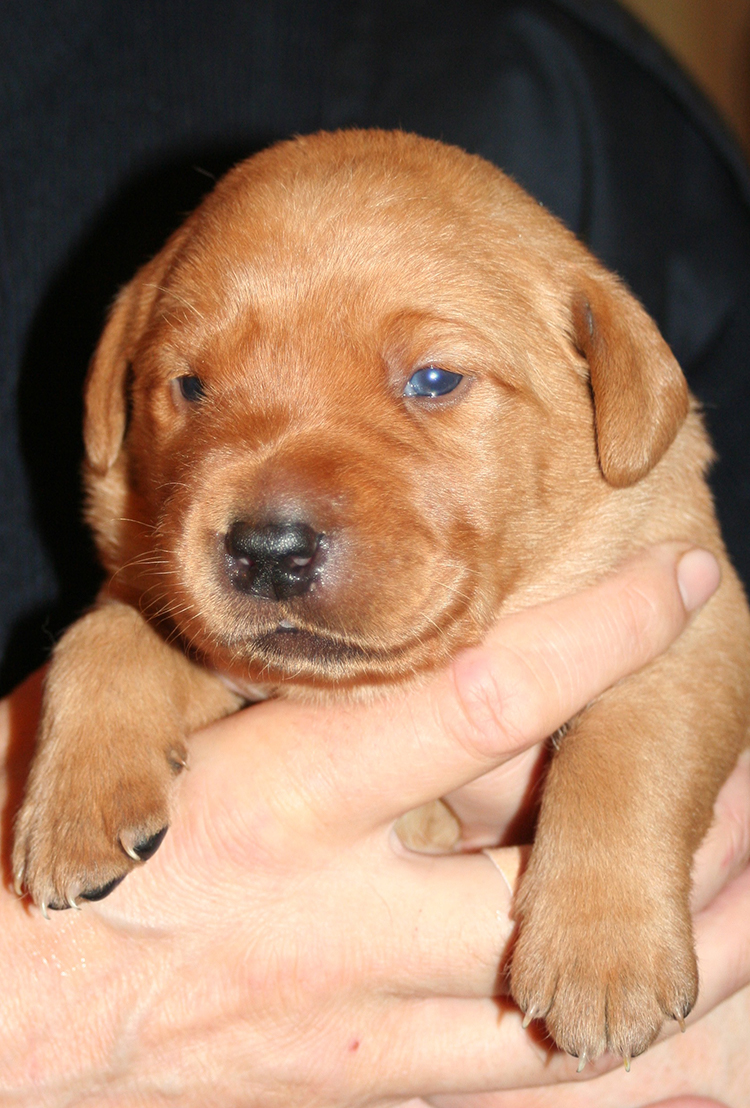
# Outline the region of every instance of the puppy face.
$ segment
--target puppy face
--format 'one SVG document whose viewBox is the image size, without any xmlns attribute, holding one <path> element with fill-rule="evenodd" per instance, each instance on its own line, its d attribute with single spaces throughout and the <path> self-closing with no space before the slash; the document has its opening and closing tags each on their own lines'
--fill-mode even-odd
<svg viewBox="0 0 750 1108">
<path fill-rule="evenodd" d="M 116 586 L 217 668 L 256 682 L 319 685 L 390 681 L 435 664 L 480 635 L 503 605 L 567 558 L 569 548 L 601 559 L 590 523 L 617 494 L 637 513 L 638 497 L 630 494 L 668 448 L 686 414 L 688 397 L 680 371 L 647 315 L 559 224 L 497 170 L 452 148 L 398 133 L 344 132 L 281 144 L 237 167 L 120 296 L 94 359 L 88 383 L 86 436 L 89 515 Z"/>
</svg>

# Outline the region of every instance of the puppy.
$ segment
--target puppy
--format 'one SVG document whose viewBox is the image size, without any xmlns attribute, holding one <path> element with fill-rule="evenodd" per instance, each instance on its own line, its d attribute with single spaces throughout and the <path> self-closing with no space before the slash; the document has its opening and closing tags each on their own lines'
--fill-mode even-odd
<svg viewBox="0 0 750 1108">
<path fill-rule="evenodd" d="M 401 133 L 350 131 L 283 142 L 236 167 L 118 296 L 86 381 L 86 509 L 109 579 L 95 607 L 61 638 L 48 675 L 38 747 L 15 833 L 16 880 L 45 911 L 100 897 L 157 848 L 168 824 L 170 783 L 186 762 L 186 734 L 260 695 L 347 695 L 417 679 L 481 637 L 496 617 L 590 584 L 647 543 L 676 538 L 714 550 L 724 570 L 719 592 L 663 657 L 601 696 L 571 723 L 549 767 L 533 853 L 517 901 L 518 933 L 511 969 L 512 995 L 529 1018 L 544 1018 L 558 1045 L 585 1061 L 608 1049 L 628 1058 L 646 1049 L 668 1017 L 682 1021 L 696 1000 L 697 976 L 688 905 L 692 856 L 710 824 L 715 797 L 748 737 L 750 622 L 744 596 L 722 546 L 704 476 L 712 451 L 676 360 L 641 306 L 557 221 L 497 169 L 454 148 Z"/>
</svg>

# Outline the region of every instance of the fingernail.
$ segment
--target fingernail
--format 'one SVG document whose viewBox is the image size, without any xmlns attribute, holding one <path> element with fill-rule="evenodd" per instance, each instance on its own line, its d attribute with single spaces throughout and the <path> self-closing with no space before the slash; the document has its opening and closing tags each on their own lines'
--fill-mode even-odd
<svg viewBox="0 0 750 1108">
<path fill-rule="evenodd" d="M 695 548 L 686 552 L 679 561 L 677 571 L 677 580 L 685 608 L 689 612 L 693 612 L 707 601 L 717 589 L 721 579 L 721 571 L 717 560 L 709 551 L 699 548 Z"/>
</svg>

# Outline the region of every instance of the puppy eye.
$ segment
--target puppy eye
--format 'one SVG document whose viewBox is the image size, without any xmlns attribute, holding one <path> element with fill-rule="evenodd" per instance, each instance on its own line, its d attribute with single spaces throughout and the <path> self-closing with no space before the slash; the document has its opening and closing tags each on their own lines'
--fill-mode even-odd
<svg viewBox="0 0 750 1108">
<path fill-rule="evenodd" d="M 403 391 L 404 397 L 437 397 L 445 395 L 455 390 L 463 378 L 463 375 L 430 365 L 415 372 L 408 381 Z"/>
<path fill-rule="evenodd" d="M 192 375 L 185 375 L 177 379 L 180 393 L 184 400 L 192 403 L 201 400 L 205 395 L 205 390 L 202 382 L 199 377 Z"/>
</svg>

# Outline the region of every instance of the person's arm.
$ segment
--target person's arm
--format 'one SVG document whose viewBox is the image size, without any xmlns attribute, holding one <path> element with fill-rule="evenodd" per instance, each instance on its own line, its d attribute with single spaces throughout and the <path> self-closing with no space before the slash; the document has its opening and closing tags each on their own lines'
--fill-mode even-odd
<svg viewBox="0 0 750 1108">
<path fill-rule="evenodd" d="M 608 685 L 649 661 L 680 633 L 693 609 L 714 590 L 717 570 L 710 556 L 690 553 L 675 569 L 682 548 L 662 547 L 644 555 L 611 579 L 576 596 L 503 620 L 481 648 L 464 653 L 436 682 L 388 702 L 332 708 L 269 701 L 212 726 L 191 741 L 191 769 L 179 780 L 172 826 L 159 852 L 103 902 L 43 918 L 4 887 L 0 891 L 0 1027 L 0 1101 L 20 1105 L 268 1105 L 391 1105 L 413 1098 L 577 1080 L 575 1059 L 552 1053 L 522 1029 L 519 1013 L 498 999 L 498 966 L 512 931 L 508 889 L 484 854 L 427 857 L 408 853 L 393 835 L 393 823 L 405 809 L 464 785 L 537 744 Z M 728 960 L 747 973 L 742 935 L 733 943 L 720 925 L 707 942 L 722 953 L 707 969 L 701 1004 L 716 1003 L 727 990 Z M 30 697 L 21 691 L 4 706 L 13 766 L 28 737 Z M 519 805 L 521 781 L 509 787 L 508 811 Z"/>
</svg>

